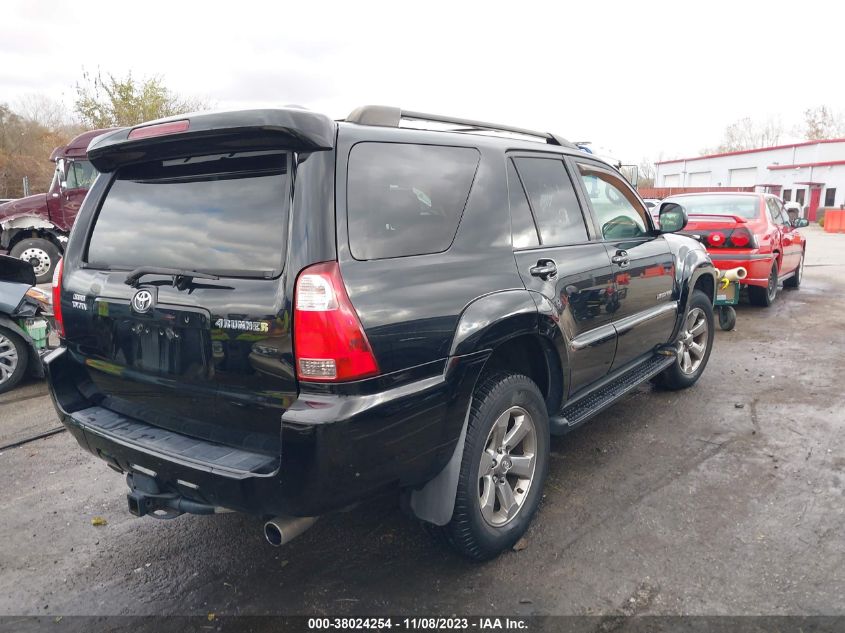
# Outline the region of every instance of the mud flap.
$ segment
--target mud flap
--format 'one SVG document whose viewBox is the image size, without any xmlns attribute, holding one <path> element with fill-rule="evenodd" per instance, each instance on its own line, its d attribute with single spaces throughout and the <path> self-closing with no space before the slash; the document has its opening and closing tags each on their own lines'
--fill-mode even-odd
<svg viewBox="0 0 845 633">
<path fill-rule="evenodd" d="M 412 512 L 419 519 L 439 526 L 443 526 L 449 523 L 453 513 L 460 470 L 471 406 L 470 401 L 460 435 L 451 458 L 441 471 L 422 488 L 411 492 L 409 504 Z"/>
</svg>

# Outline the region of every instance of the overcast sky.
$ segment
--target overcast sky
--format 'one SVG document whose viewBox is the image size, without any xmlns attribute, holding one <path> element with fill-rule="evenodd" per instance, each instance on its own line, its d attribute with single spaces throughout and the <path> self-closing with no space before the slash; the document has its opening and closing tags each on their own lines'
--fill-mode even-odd
<svg viewBox="0 0 845 633">
<path fill-rule="evenodd" d="M 0 102 L 12 103 L 31 92 L 61 97 L 70 106 L 82 69 L 143 76 L 160 75 L 175 92 L 207 98 L 217 109 L 300 104 L 340 119 L 358 105 L 375 103 L 549 130 L 573 140 L 587 140 L 623 161 L 692 155 L 719 142 L 726 124 L 745 116 L 780 119 L 787 131 L 800 121 L 803 109 L 822 104 L 845 111 L 845 81 L 841 30 L 845 20 L 845 2 L 647 1 L 609 2 L 424 2 L 259 2 L 156 2 L 4 0 L 0 22 Z"/>
</svg>

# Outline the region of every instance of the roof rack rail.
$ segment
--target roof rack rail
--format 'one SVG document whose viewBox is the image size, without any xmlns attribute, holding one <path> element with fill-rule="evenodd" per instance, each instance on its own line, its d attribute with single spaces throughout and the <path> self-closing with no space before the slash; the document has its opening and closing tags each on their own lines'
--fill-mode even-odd
<svg viewBox="0 0 845 633">
<path fill-rule="evenodd" d="M 345 121 L 362 125 L 393 127 L 399 127 L 401 120 L 410 120 L 440 123 L 459 126 L 459 129 L 449 131 L 462 132 L 489 131 L 505 132 L 541 138 L 548 144 L 563 146 L 578 149 L 576 145 L 559 136 L 552 133 L 534 131 L 528 129 L 473 120 L 404 110 L 397 107 L 373 105 L 357 107 L 346 117 Z"/>
</svg>

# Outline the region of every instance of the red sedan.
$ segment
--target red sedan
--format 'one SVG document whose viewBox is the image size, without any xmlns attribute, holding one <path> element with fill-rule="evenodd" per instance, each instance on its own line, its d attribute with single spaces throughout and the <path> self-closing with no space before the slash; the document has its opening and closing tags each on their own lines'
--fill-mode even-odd
<svg viewBox="0 0 845 633">
<path fill-rule="evenodd" d="M 697 235 L 706 246 L 714 265 L 722 271 L 744 266 L 748 275 L 740 283 L 747 287 L 749 299 L 753 305 L 770 306 L 776 297 L 780 283 L 793 288 L 799 287 L 802 279 L 806 244 L 805 239 L 796 229 L 807 224 L 805 219 L 790 220 L 780 199 L 772 195 L 760 193 L 702 193 L 675 195 L 662 202 L 674 202 L 684 207 L 689 218 L 685 233 Z"/>
</svg>

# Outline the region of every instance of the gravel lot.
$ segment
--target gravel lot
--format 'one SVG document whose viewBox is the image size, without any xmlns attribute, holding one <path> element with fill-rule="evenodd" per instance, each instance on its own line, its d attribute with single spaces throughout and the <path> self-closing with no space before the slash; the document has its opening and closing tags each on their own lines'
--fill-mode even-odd
<svg viewBox="0 0 845 633">
<path fill-rule="evenodd" d="M 126 509 L 124 479 L 79 448 L 67 432 L 0 453 L 0 614 L 381 614 L 385 613 L 452 614 L 845 614 L 845 237 L 808 228 L 808 261 L 802 289 L 782 292 L 772 309 L 739 306 L 737 330 L 717 333 L 715 349 L 703 378 L 694 389 L 679 394 L 642 388 L 570 436 L 552 441 L 553 457 L 545 500 L 526 538 L 527 547 L 485 564 L 470 564 L 430 541 L 416 522 L 403 515 L 388 498 L 319 521 L 313 529 L 287 546 L 276 550 L 265 543 L 258 519 L 232 514 L 161 521 L 133 518 Z M 44 385 L 31 383 L 0 398 L 0 445 L 57 425 Z M 92 527 L 94 516 L 104 516 L 108 525 Z"/>
</svg>

